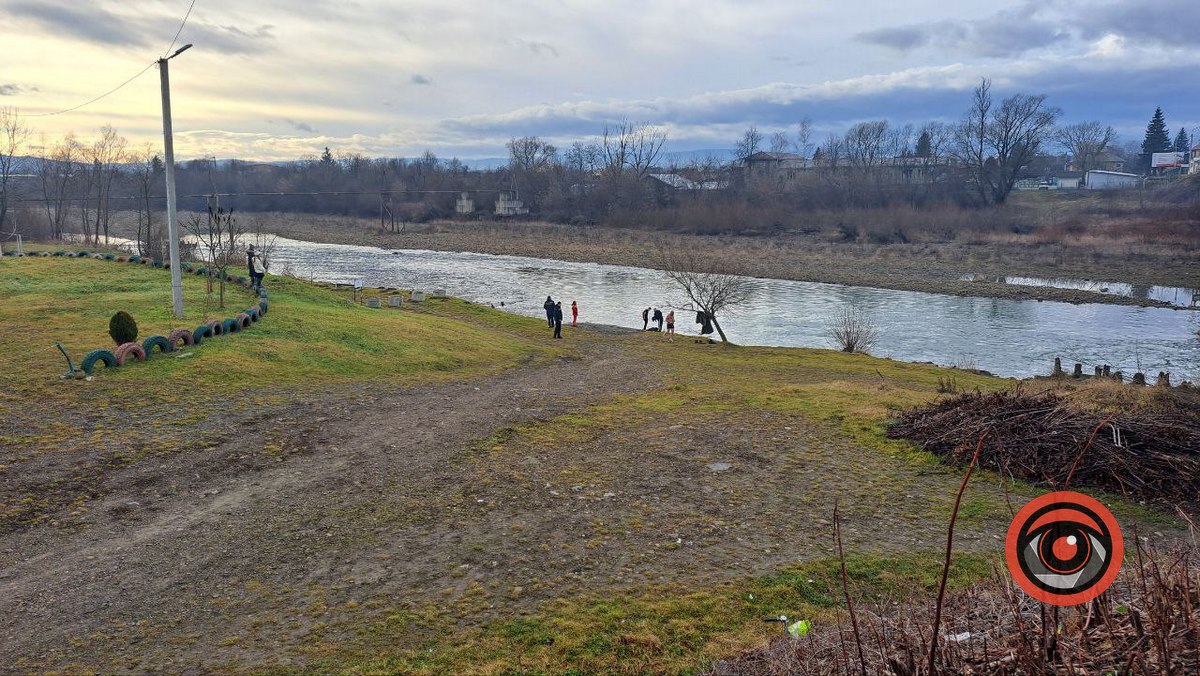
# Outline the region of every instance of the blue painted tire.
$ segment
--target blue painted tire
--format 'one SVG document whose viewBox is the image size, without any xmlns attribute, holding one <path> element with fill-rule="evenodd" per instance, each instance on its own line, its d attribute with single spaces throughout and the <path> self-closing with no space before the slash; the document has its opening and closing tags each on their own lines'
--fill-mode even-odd
<svg viewBox="0 0 1200 676">
<path fill-rule="evenodd" d="M 88 353 L 84 358 L 81 365 L 81 369 L 90 376 L 92 374 L 96 364 L 100 363 L 104 364 L 106 368 L 115 368 L 118 366 L 116 357 L 111 350 L 97 349 Z"/>
<path fill-rule="evenodd" d="M 212 331 L 211 327 L 205 324 L 197 327 L 193 333 L 193 337 L 194 345 L 199 346 L 205 338 L 212 338 Z"/>
<path fill-rule="evenodd" d="M 105 260 L 112 261 L 116 258 L 115 254 L 105 254 L 104 257 Z"/>
<path fill-rule="evenodd" d="M 257 322 L 259 319 L 260 310 L 256 307 L 252 307 L 245 310 L 244 309 L 244 313 L 248 315 L 252 322 Z"/>
<path fill-rule="evenodd" d="M 64 252 L 60 250 L 59 250 L 52 253 L 52 256 L 59 257 L 60 257 L 64 256 Z"/>
<path fill-rule="evenodd" d="M 239 322 L 232 318 L 227 318 L 221 322 L 225 334 L 231 333 L 240 332 L 241 326 Z"/>
<path fill-rule="evenodd" d="M 151 356 L 155 347 L 159 348 L 160 353 L 169 353 L 174 351 L 174 346 L 167 338 L 160 335 L 153 335 L 148 337 L 143 341 L 142 346 L 148 358 Z"/>
<path fill-rule="evenodd" d="M 129 257 L 128 262 L 133 264 L 137 264 L 141 262 L 141 257 L 136 255 Z"/>
<path fill-rule="evenodd" d="M 260 310 L 260 314 L 265 315 L 268 311 L 268 302 L 265 300 L 261 300 L 258 305 Z"/>
</svg>

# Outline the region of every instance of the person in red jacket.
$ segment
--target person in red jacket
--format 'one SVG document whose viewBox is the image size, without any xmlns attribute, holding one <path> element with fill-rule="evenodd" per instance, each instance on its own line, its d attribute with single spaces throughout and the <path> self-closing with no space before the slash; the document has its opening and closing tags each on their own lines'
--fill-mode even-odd
<svg viewBox="0 0 1200 676">
<path fill-rule="evenodd" d="M 573 300 L 571 304 L 572 323 L 572 327 L 577 326 L 578 310 L 577 302 Z"/>
</svg>

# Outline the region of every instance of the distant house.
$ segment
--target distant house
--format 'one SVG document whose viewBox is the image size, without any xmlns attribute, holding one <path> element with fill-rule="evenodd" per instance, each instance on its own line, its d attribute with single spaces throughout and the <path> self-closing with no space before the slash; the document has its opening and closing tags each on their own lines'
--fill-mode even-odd
<svg viewBox="0 0 1200 676">
<path fill-rule="evenodd" d="M 813 168 L 812 162 L 801 155 L 794 153 L 761 151 L 744 158 L 741 163 L 745 170 L 745 175 L 748 180 L 769 179 L 785 182 L 793 181 L 799 178 L 802 172 Z"/>
<path fill-rule="evenodd" d="M 1190 157 L 1189 174 L 1200 174 L 1200 148 L 1200 142 L 1191 148 Z"/>
<path fill-rule="evenodd" d="M 1116 189 L 1137 187 L 1141 179 L 1138 174 L 1099 170 L 1088 170 L 1086 178 L 1086 188 L 1091 189 Z"/>
<path fill-rule="evenodd" d="M 1064 171 L 1058 173 L 1057 177 L 1053 177 L 1056 181 L 1059 189 L 1076 189 L 1081 188 L 1084 178 L 1084 173 L 1076 171 Z"/>
<path fill-rule="evenodd" d="M 677 190 L 694 190 L 699 189 L 699 185 L 695 182 L 678 174 L 668 173 L 654 173 L 647 175 L 647 180 L 651 182 L 652 187 L 659 188 L 667 188 Z"/>
</svg>

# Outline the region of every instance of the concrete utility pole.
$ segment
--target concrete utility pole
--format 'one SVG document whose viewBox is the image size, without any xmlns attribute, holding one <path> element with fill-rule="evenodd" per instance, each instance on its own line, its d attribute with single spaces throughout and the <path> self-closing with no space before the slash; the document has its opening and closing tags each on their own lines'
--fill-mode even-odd
<svg viewBox="0 0 1200 676">
<path fill-rule="evenodd" d="M 168 235 L 169 241 L 169 261 L 172 287 L 173 313 L 176 318 L 182 318 L 184 313 L 182 289 L 182 274 L 179 257 L 179 237 L 176 208 L 176 195 L 174 171 L 173 140 L 168 67 L 168 61 L 191 47 L 189 42 L 169 56 L 159 59 L 163 122 Z"/>
</svg>

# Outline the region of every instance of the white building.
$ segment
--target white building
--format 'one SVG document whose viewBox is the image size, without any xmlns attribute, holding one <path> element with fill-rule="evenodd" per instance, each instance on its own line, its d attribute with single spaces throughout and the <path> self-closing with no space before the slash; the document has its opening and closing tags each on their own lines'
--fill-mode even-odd
<svg viewBox="0 0 1200 676">
<path fill-rule="evenodd" d="M 1091 189 L 1112 189 L 1133 188 L 1139 186 L 1140 176 L 1132 173 L 1096 170 L 1088 170 L 1086 178 L 1086 188 Z"/>
</svg>

